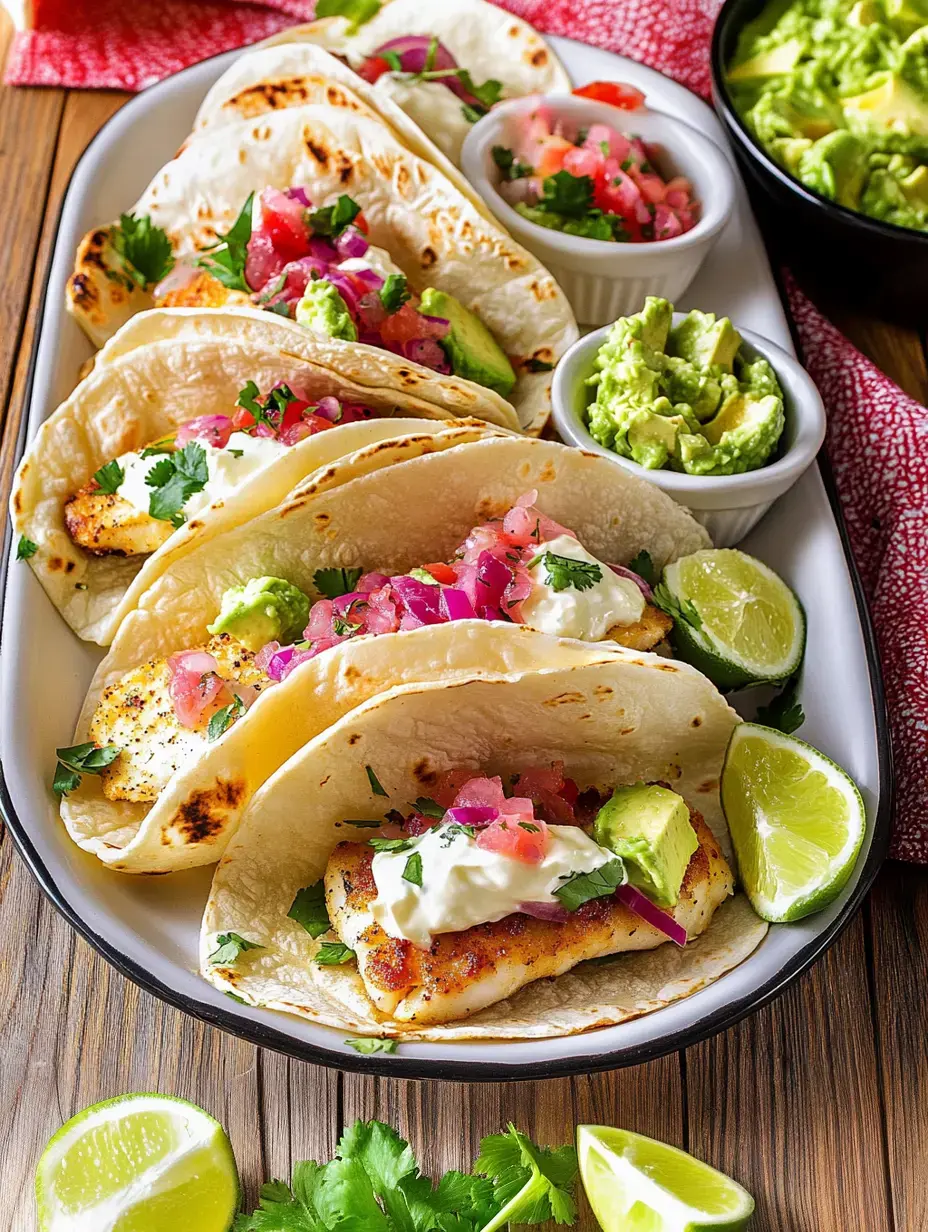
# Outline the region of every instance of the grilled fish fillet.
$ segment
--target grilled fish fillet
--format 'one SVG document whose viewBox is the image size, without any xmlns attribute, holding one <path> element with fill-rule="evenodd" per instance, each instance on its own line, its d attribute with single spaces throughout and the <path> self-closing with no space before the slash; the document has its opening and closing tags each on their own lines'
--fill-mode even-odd
<svg viewBox="0 0 928 1232">
<path fill-rule="evenodd" d="M 104 795 L 109 799 L 142 802 L 154 801 L 174 773 L 207 743 L 207 725 L 212 712 L 205 713 L 196 729 L 185 728 L 177 720 L 169 691 L 170 676 L 166 659 L 151 659 L 129 672 L 104 691 L 90 725 L 89 738 L 99 745 L 116 744 L 123 750 L 101 775 Z M 254 655 L 226 632 L 213 637 L 203 649 L 216 658 L 221 677 L 245 685 L 253 685 L 258 692 L 269 683 L 268 677 L 254 664 Z"/>
<path fill-rule="evenodd" d="M 616 625 L 606 633 L 606 640 L 611 640 L 624 647 L 638 651 L 651 651 L 663 640 L 673 627 L 673 621 L 664 611 L 650 604 L 646 604 L 640 620 L 630 625 Z"/>
<path fill-rule="evenodd" d="M 119 495 L 101 491 L 94 481 L 79 489 L 65 504 L 64 517 L 66 528 L 73 542 L 90 553 L 97 556 L 110 555 L 133 556 L 153 553 L 175 532 L 170 522 L 153 518 L 146 512 L 138 509 Z"/>
<path fill-rule="evenodd" d="M 206 271 L 198 272 L 187 284 L 167 292 L 157 300 L 157 307 L 213 308 L 224 307 L 253 307 L 252 298 L 243 292 L 226 288 L 221 282 Z"/>
<path fill-rule="evenodd" d="M 391 938 L 375 923 L 369 907 L 377 894 L 371 867 L 374 850 L 366 843 L 342 842 L 332 852 L 324 878 L 327 907 L 332 926 L 341 941 L 356 952 L 359 974 L 377 1012 L 416 1027 L 462 1019 L 506 998 L 533 981 L 560 975 L 587 959 L 629 951 L 656 948 L 668 939 L 612 897 L 586 902 L 564 923 L 544 921 L 516 913 L 502 920 L 434 937 L 429 951 L 418 950 L 408 941 Z M 691 810 L 691 820 L 699 842 L 686 872 L 680 898 L 672 913 L 692 939 L 706 930 L 716 909 L 733 891 L 733 875 L 715 839 L 698 812 Z"/>
</svg>

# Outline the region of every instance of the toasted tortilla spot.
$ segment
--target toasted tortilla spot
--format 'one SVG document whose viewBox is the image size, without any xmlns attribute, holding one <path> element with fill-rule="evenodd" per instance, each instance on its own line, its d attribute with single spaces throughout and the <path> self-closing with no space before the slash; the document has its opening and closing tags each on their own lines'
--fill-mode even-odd
<svg viewBox="0 0 928 1232">
<path fill-rule="evenodd" d="M 173 846 L 179 838 L 181 844 L 207 843 L 215 839 L 225 828 L 228 812 L 238 807 L 245 797 L 245 783 L 241 780 L 229 780 L 217 779 L 214 787 L 196 791 L 180 806 L 162 833 L 162 845 Z"/>
<path fill-rule="evenodd" d="M 65 567 L 65 562 L 60 556 L 53 556 L 47 562 L 49 570 L 57 572 L 63 570 Z"/>
<path fill-rule="evenodd" d="M 556 288 L 552 281 L 542 282 L 534 280 L 530 284 L 529 289 L 536 300 L 540 303 L 557 298 L 557 292 Z"/>
<path fill-rule="evenodd" d="M 538 482 L 545 483 L 553 481 L 557 476 L 557 471 L 552 461 L 548 460 L 545 463 L 537 477 Z"/>
<path fill-rule="evenodd" d="M 13 497 L 14 512 L 18 514 L 22 512 L 22 499 L 21 492 L 18 488 Z M 25 473 L 25 466 L 23 469 L 23 473 Z"/>
<path fill-rule="evenodd" d="M 656 669 L 662 671 L 673 673 L 677 673 L 679 669 L 674 666 L 667 664 L 655 664 Z"/>
<path fill-rule="evenodd" d="M 613 690 L 611 686 L 601 685 L 596 685 L 593 691 L 595 696 L 601 699 L 601 700 L 612 694 Z"/>
<path fill-rule="evenodd" d="M 719 787 L 719 779 L 711 779 L 704 782 L 698 786 L 697 791 L 702 794 L 708 794 L 717 791 Z"/>
<path fill-rule="evenodd" d="M 426 246 L 422 251 L 420 259 L 423 268 L 428 268 L 435 263 L 437 259 L 437 255 L 434 250 L 430 246 Z"/>
<path fill-rule="evenodd" d="M 627 728 L 621 729 L 619 734 L 622 736 L 629 734 L 633 734 L 637 729 L 634 727 Z"/>
<path fill-rule="evenodd" d="M 699 716 L 695 716 L 691 721 L 691 727 L 698 728 L 702 723 L 702 718 Z"/>
<path fill-rule="evenodd" d="M 490 520 L 496 518 L 502 518 L 511 506 L 511 502 L 496 500 L 490 497 L 483 497 L 476 506 L 475 513 L 479 520 Z"/>
<path fill-rule="evenodd" d="M 92 306 L 98 302 L 99 297 L 95 287 L 84 274 L 73 274 L 69 282 L 69 289 L 72 301 L 76 304 L 86 307 Z"/>
<path fill-rule="evenodd" d="M 314 521 L 318 527 L 322 527 L 327 526 L 331 519 L 331 515 L 325 512 L 322 512 L 314 515 Z"/>
<path fill-rule="evenodd" d="M 413 767 L 413 776 L 421 783 L 428 786 L 432 785 L 438 780 L 438 771 L 431 767 L 428 758 L 421 758 Z"/>
<path fill-rule="evenodd" d="M 329 159 L 329 154 L 325 147 L 318 144 L 307 136 L 305 145 L 307 149 L 322 167 L 327 167 Z"/>
<path fill-rule="evenodd" d="M 348 742 L 349 746 L 352 746 L 358 742 L 363 737 L 358 733 L 354 733 L 348 737 Z"/>
<path fill-rule="evenodd" d="M 331 777 L 329 774 L 324 779 L 320 781 L 320 788 L 325 786 L 329 781 Z"/>
<path fill-rule="evenodd" d="M 75 562 L 72 560 L 68 560 L 65 564 L 65 572 L 68 573 L 72 572 L 75 567 Z"/>
<path fill-rule="evenodd" d="M 530 63 L 534 66 L 539 68 L 546 64 L 548 60 L 547 50 L 542 47 L 530 54 L 528 58 Z"/>
<path fill-rule="evenodd" d="M 585 696 L 582 692 L 576 691 L 568 691 L 547 699 L 542 703 L 546 706 L 552 707 L 567 704 L 573 704 L 580 703 L 586 700 Z"/>
</svg>

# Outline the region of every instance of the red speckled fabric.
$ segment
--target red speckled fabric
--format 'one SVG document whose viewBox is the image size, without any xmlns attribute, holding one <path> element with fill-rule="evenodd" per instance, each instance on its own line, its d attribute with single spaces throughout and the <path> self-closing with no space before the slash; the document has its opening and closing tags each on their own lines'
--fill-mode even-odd
<svg viewBox="0 0 928 1232">
<path fill-rule="evenodd" d="M 828 449 L 852 544 L 876 627 L 890 712 L 897 779 L 893 856 L 928 864 L 928 432 L 928 412 L 889 381 L 818 313 L 792 282 L 787 294 L 809 371 L 820 388 L 829 414 Z M 17 35 L 6 69 L 7 83 L 110 87 L 137 90 L 197 61 L 258 39 L 312 15 L 314 0 L 267 0 L 262 4 L 224 0 L 34 0 L 34 31 Z M 709 45 L 716 0 L 505 0 L 505 7 L 547 33 L 567 36 L 634 57 L 669 75 L 705 97 L 709 90 Z"/>
</svg>

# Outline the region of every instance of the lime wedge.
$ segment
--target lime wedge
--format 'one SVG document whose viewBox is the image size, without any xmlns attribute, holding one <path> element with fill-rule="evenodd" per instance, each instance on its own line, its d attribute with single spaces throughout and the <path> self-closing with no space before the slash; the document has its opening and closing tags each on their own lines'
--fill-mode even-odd
<svg viewBox="0 0 928 1232">
<path fill-rule="evenodd" d="M 754 1201 L 748 1192 L 730 1178 L 681 1150 L 648 1137 L 613 1127 L 582 1125 L 576 1130 L 580 1174 L 591 1206 L 604 1232 L 698 1232 L 743 1229 L 754 1211 Z"/>
<path fill-rule="evenodd" d="M 239 1206 L 240 1186 L 231 1146 L 221 1125 L 201 1109 L 185 1100 L 154 1094 L 133 1094 L 94 1105 L 69 1120 L 48 1143 L 37 1168 L 36 1191 L 41 1232 L 73 1232 L 85 1228 L 94 1232 L 176 1232 L 183 1227 L 203 1232 L 228 1232 Z"/>
<path fill-rule="evenodd" d="M 721 798 L 745 889 L 758 915 L 772 922 L 795 921 L 824 907 L 834 899 L 850 877 L 864 837 L 866 822 L 864 805 L 858 789 L 846 772 L 817 750 L 797 738 L 757 724 L 744 723 L 735 728 L 728 747 L 721 777 Z"/>
<path fill-rule="evenodd" d="M 704 673 L 720 688 L 741 688 L 751 684 L 787 680 L 801 665 L 805 643 L 805 617 L 796 595 L 771 569 L 755 558 L 734 549 L 708 549 L 686 556 L 666 567 L 658 594 L 674 617 L 673 642 L 677 654 Z"/>
</svg>

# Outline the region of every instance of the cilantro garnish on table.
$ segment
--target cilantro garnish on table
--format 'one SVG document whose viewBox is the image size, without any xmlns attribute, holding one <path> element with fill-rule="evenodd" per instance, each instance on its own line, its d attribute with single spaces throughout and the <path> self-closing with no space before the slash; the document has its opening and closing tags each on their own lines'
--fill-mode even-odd
<svg viewBox="0 0 928 1232">
<path fill-rule="evenodd" d="M 251 237 L 254 191 L 248 197 L 240 213 L 227 233 L 219 233 L 216 243 L 204 250 L 208 255 L 198 257 L 195 262 L 228 288 L 249 293 L 252 289 L 245 280 L 245 264 L 247 256 L 247 245 Z"/>
<path fill-rule="evenodd" d="M 174 260 L 170 243 L 164 230 L 154 225 L 148 215 L 137 217 L 131 214 L 121 214 L 119 223 L 110 230 L 110 242 L 120 259 L 126 273 L 143 291 L 162 280 L 173 268 Z"/>
<path fill-rule="evenodd" d="M 189 442 L 184 448 L 161 458 L 145 477 L 146 484 L 153 489 L 149 499 L 149 514 L 153 518 L 170 522 L 175 528 L 179 528 L 185 519 L 181 508 L 191 496 L 203 490 L 209 478 L 206 450 L 195 442 Z"/>
<path fill-rule="evenodd" d="M 597 564 L 558 555 L 551 552 L 543 552 L 536 555 L 528 565 L 529 570 L 539 564 L 544 566 L 546 573 L 546 582 L 556 591 L 562 591 L 570 587 L 581 591 L 589 589 L 602 580 L 602 569 Z"/>
<path fill-rule="evenodd" d="M 570 1145 L 556 1149 L 540 1148 L 511 1124 L 506 1133 L 484 1138 L 472 1173 L 449 1171 L 435 1184 L 422 1174 L 410 1147 L 391 1127 L 377 1121 L 357 1122 L 348 1128 L 337 1145 L 335 1159 L 323 1166 L 311 1160 L 295 1164 L 290 1185 L 275 1180 L 262 1187 L 258 1210 L 237 1218 L 233 1232 L 500 1232 L 511 1225 L 539 1224 L 553 1218 L 560 1225 L 572 1225 L 577 1217 L 572 1193 L 577 1171 L 576 1151 Z M 345 1041 L 361 1053 L 394 1052 L 395 1041 L 373 1039 Z"/>
</svg>

